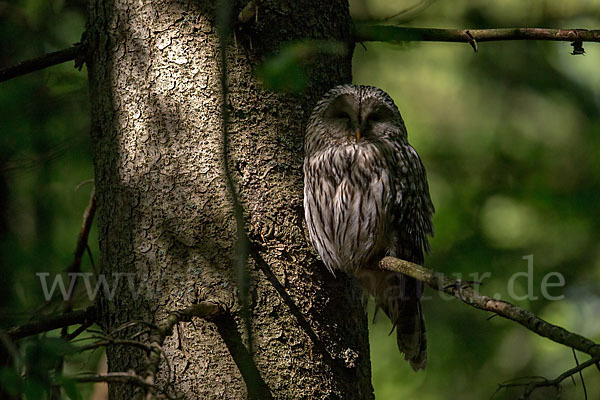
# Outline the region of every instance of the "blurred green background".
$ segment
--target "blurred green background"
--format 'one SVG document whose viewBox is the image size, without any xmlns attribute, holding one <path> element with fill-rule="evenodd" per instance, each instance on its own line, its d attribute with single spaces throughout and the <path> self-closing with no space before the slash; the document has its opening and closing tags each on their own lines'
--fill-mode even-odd
<svg viewBox="0 0 600 400">
<path fill-rule="evenodd" d="M 449 274 L 460 273 L 463 279 L 473 279 L 472 273 L 492 273 L 483 280 L 482 293 L 509 299 L 508 281 L 515 272 L 527 272 L 527 255 L 533 255 L 533 293 L 537 300 L 514 301 L 550 321 L 599 341 L 600 337 L 600 114 L 600 44 L 587 44 L 585 56 L 572 56 L 569 42 L 514 42 L 480 43 L 478 54 L 467 44 L 437 43 L 414 43 L 402 46 L 369 43 L 356 47 L 354 58 L 354 82 L 379 86 L 394 98 L 404 118 L 412 145 L 417 149 L 427 169 L 431 192 L 436 209 L 434 222 L 436 233 L 426 265 Z M 414 374 L 395 349 L 395 339 L 388 337 L 389 323 L 383 318 L 371 326 L 372 369 L 376 396 L 381 399 L 489 399 L 500 382 L 523 376 L 555 377 L 575 364 L 571 350 L 538 337 L 514 323 L 497 318 L 485 320 L 490 315 L 428 292 L 432 299 L 424 302 L 429 344 L 429 361 L 426 373 Z M 406 22 L 408 26 L 454 28 L 461 27 L 513 27 L 600 28 L 600 3 L 596 1 L 450 1 L 438 0 Z M 355 19 L 368 13 L 373 18 L 387 17 L 415 3 L 372 0 L 353 4 Z M 565 287 L 548 288 L 550 296 L 566 296 L 560 301 L 546 301 L 540 293 L 543 276 L 552 271 L 561 272 L 566 282 Z M 600 399 L 600 372 L 593 367 L 584 373 L 589 399 Z M 568 380 L 564 382 L 563 399 L 584 399 L 582 387 Z M 517 277 L 514 291 L 519 295 L 527 294 L 527 279 Z M 499 392 L 494 398 L 516 398 L 515 392 Z"/>
<path fill-rule="evenodd" d="M 370 43 L 356 47 L 354 58 L 354 83 L 378 86 L 393 96 L 406 122 L 410 139 L 426 166 L 436 211 L 433 250 L 426 262 L 430 267 L 468 279 L 483 280 L 482 293 L 510 300 L 507 282 L 514 273 L 528 271 L 525 256 L 533 255 L 533 295 L 539 299 L 514 301 L 552 322 L 600 342 L 600 111 L 600 44 L 585 44 L 585 56 L 572 56 L 569 42 L 513 42 L 481 43 L 476 54 L 468 44 L 416 43 L 397 45 Z M 74 191 L 79 183 L 94 176 L 89 138 L 89 106 L 86 75 L 68 63 L 0 84 L 0 326 L 5 327 L 23 320 L 44 302 L 35 272 L 61 272 L 70 263 L 91 186 Z M 522 376 L 554 377 L 576 364 L 570 349 L 549 342 L 514 324 L 468 307 L 429 291 L 424 302 L 429 344 L 428 371 L 415 374 L 399 354 L 385 317 L 371 325 L 373 382 L 377 399 L 489 399 L 499 383 Z M 482 1 L 416 1 L 352 0 L 350 9 L 355 19 L 381 19 L 420 3 L 416 8 L 389 21 L 409 26 L 459 28 L 509 27 L 514 26 L 600 29 L 600 3 L 593 0 Z M 0 3 L 0 68 L 77 42 L 84 29 L 84 1 L 13 0 Z M 542 278 L 551 271 L 561 273 L 566 286 L 549 288 L 550 295 L 565 297 L 557 302 L 542 298 Z M 600 398 L 600 374 L 594 367 L 583 372 L 590 400 Z M 95 369 L 100 355 L 69 358 L 68 370 Z M 576 387 L 569 379 L 563 383 L 563 399 L 584 399 L 578 378 Z M 527 281 L 522 276 L 516 280 L 516 294 L 527 294 Z M 515 398 L 515 392 L 500 391 L 494 399 Z M 97 256 L 95 229 L 89 241 Z M 92 388 L 83 386 L 83 398 L 88 398 Z M 83 271 L 91 271 L 89 260 L 84 258 Z"/>
</svg>

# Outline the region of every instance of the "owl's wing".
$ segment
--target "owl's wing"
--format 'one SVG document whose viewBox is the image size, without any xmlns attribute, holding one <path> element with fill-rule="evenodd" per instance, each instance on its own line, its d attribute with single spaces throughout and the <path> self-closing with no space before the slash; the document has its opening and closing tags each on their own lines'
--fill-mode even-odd
<svg viewBox="0 0 600 400">
<path fill-rule="evenodd" d="M 433 225 L 433 219 L 434 207 L 430 197 L 429 189 L 425 169 L 416 151 L 408 144 L 402 144 L 396 155 L 396 173 L 394 181 L 396 193 L 393 212 L 393 228 L 397 232 L 396 249 L 389 249 L 395 252 L 397 257 L 419 264 L 423 263 L 424 253 L 430 251 L 428 236 L 433 236 L 434 232 Z"/>
<path fill-rule="evenodd" d="M 428 236 L 433 236 L 433 217 L 434 209 L 429 192 L 425 169 L 416 151 L 409 144 L 403 144 L 396 154 L 397 159 L 395 183 L 396 194 L 393 212 L 393 221 L 396 240 L 394 245 L 389 250 L 390 255 L 419 264 L 423 264 L 424 258 L 424 253 L 429 251 Z M 423 283 L 405 275 L 390 273 L 386 280 L 393 282 L 395 279 L 399 300 L 389 302 L 384 309 L 396 327 L 397 341 L 398 346 L 415 370 L 425 367 L 427 359 L 427 348 L 426 331 L 420 300 L 423 290 Z"/>
</svg>

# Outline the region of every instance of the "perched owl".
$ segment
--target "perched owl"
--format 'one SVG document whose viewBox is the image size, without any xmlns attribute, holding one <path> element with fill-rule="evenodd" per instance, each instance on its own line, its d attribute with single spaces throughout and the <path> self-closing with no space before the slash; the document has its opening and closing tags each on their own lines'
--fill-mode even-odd
<svg viewBox="0 0 600 400">
<path fill-rule="evenodd" d="M 377 306 L 383 309 L 397 330 L 397 341 L 399 349 L 415 370 L 424 369 L 427 361 L 425 328 L 420 301 L 423 288 L 421 282 L 401 274 L 378 270 L 378 262 L 387 255 L 422 264 L 425 251 L 429 250 L 428 237 L 433 235 L 432 217 L 434 210 L 430 197 L 425 170 L 418 155 L 408 142 L 406 129 L 402 117 L 390 96 L 380 89 L 369 86 L 342 85 L 332 89 L 318 102 L 311 115 L 305 136 L 304 183 L 304 198 L 305 216 L 312 243 L 328 269 L 332 272 L 339 270 L 355 274 L 361 286 L 374 296 Z"/>
</svg>

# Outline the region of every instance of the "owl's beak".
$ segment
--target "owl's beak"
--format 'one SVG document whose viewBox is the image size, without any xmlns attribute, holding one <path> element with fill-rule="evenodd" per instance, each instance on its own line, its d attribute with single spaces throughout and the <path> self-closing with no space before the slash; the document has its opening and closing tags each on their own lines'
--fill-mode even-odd
<svg viewBox="0 0 600 400">
<path fill-rule="evenodd" d="M 360 130 L 357 130 L 356 133 L 356 137 L 357 141 L 360 141 L 361 136 L 360 134 Z"/>
</svg>

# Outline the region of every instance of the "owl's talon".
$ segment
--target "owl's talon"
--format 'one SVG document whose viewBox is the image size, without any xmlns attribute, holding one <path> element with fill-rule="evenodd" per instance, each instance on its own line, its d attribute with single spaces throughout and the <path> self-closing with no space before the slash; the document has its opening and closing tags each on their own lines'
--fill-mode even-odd
<svg viewBox="0 0 600 400">
<path fill-rule="evenodd" d="M 458 280 L 444 286 L 443 289 L 446 290 L 452 288 L 458 289 L 461 285 L 461 281 L 459 280 Z"/>
<path fill-rule="evenodd" d="M 466 288 L 470 288 L 471 286 L 472 281 L 463 281 L 459 279 L 457 280 L 444 286 L 444 290 L 447 290 L 453 288 L 458 298 L 462 301 L 464 301 L 464 299 L 462 295 L 462 290 Z"/>
</svg>

